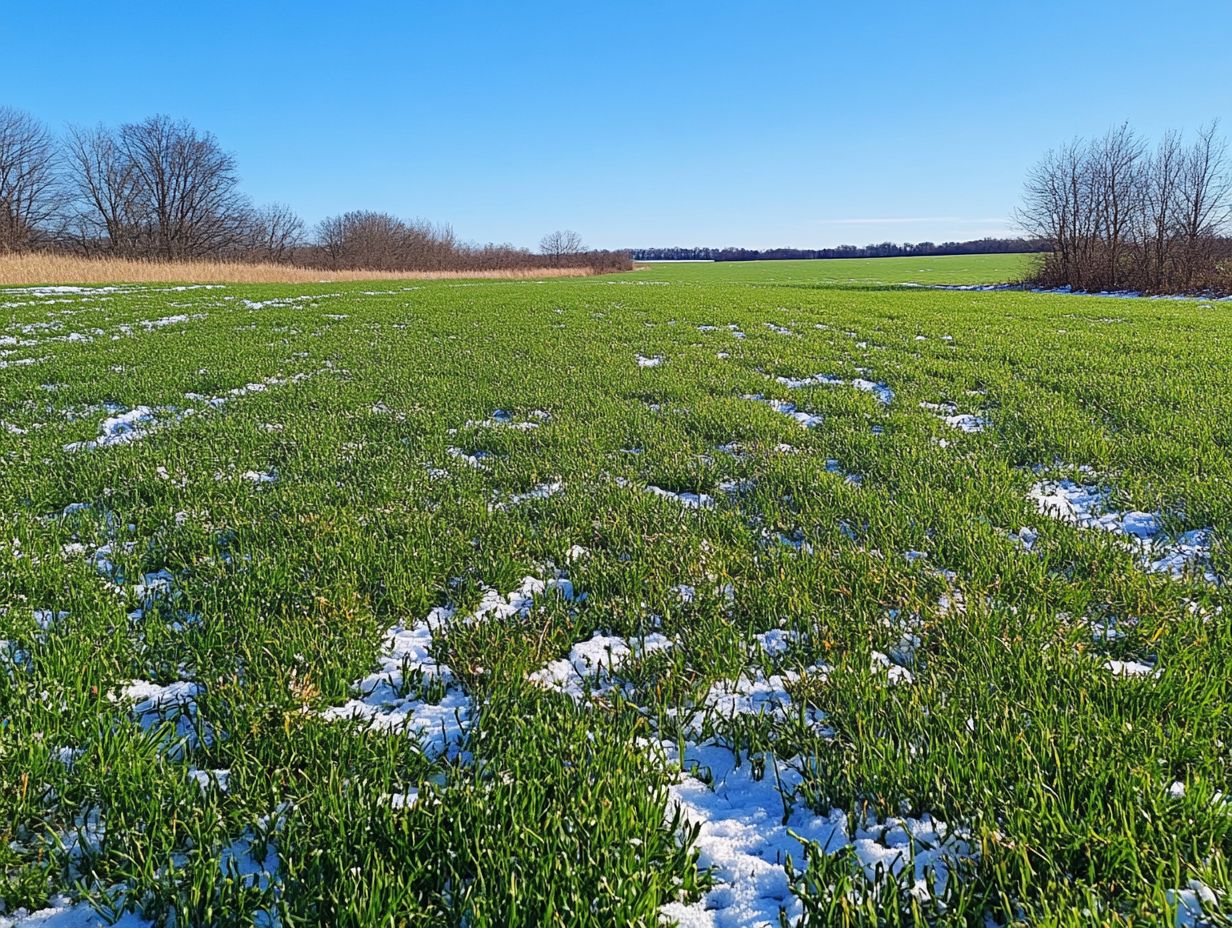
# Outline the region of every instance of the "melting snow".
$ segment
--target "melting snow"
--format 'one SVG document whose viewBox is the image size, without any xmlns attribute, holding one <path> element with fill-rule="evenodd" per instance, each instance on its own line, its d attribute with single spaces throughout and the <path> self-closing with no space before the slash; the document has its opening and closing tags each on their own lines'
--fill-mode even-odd
<svg viewBox="0 0 1232 928">
<path fill-rule="evenodd" d="M 529 675 L 530 681 L 546 688 L 567 694 L 575 701 L 580 701 L 588 694 L 604 694 L 622 685 L 613 673 L 628 661 L 672 646 L 671 640 L 659 633 L 650 634 L 641 639 L 629 639 L 597 633 L 588 640 L 575 644 L 566 658 L 550 662 L 541 669 Z"/>
<path fill-rule="evenodd" d="M 575 599 L 572 585 L 567 579 L 544 580 L 528 576 L 507 596 L 486 588 L 478 605 L 470 612 L 462 616 L 451 606 L 435 607 L 424 619 L 409 625 L 399 624 L 387 629 L 375 671 L 352 685 L 359 695 L 340 706 L 326 708 L 320 715 L 327 720 L 349 720 L 367 723 L 382 732 L 404 734 L 417 740 L 422 751 L 431 756 L 458 754 L 475 709 L 472 701 L 453 671 L 435 657 L 439 636 L 454 624 L 503 620 L 530 615 L 537 598 L 553 592 L 568 601 Z M 439 688 L 440 698 L 433 703 L 427 698 L 433 688 Z"/>
<path fill-rule="evenodd" d="M 64 451 L 93 450 L 99 448 L 125 444 L 141 438 L 155 422 L 155 413 L 150 407 L 142 405 L 122 413 L 108 417 L 101 424 L 98 438 L 92 440 L 69 443 L 64 446 Z"/>
<path fill-rule="evenodd" d="M 893 390 L 886 384 L 861 378 L 856 378 L 849 381 L 840 377 L 824 374 L 817 374 L 801 378 L 776 377 L 777 382 L 791 389 L 796 389 L 813 386 L 836 386 L 849 385 L 859 390 L 873 394 L 883 405 L 889 405 L 895 396 Z"/>
<path fill-rule="evenodd" d="M 1150 665 L 1136 661 L 1109 660 L 1104 665 L 1113 675 L 1117 676 L 1158 678 L 1162 673 L 1162 671 Z"/>
<path fill-rule="evenodd" d="M 1182 579 L 1198 565 L 1204 566 L 1203 576 L 1208 582 L 1219 583 L 1216 576 L 1208 567 L 1212 552 L 1212 529 L 1189 530 L 1173 539 L 1164 532 L 1162 514 L 1137 511 L 1124 512 L 1106 509 L 1111 493 L 1094 485 L 1078 483 L 1068 480 L 1035 483 L 1028 495 L 1041 513 L 1085 529 L 1098 529 L 1122 536 L 1128 546 L 1137 550 L 1140 562 L 1147 571 Z"/>
<path fill-rule="evenodd" d="M 0 928 L 102 928 L 109 925 L 113 928 L 152 928 L 152 923 L 130 912 L 126 912 L 115 921 L 98 914 L 87 902 L 74 903 L 68 896 L 58 895 L 51 898 L 47 907 L 33 912 L 23 908 L 16 909 L 11 915 L 0 915 Z"/>
<path fill-rule="evenodd" d="M 181 680 L 162 685 L 146 681 L 134 680 L 122 688 L 119 694 L 120 698 L 133 703 L 131 711 L 141 727 L 148 730 L 167 722 L 173 722 L 175 727 L 175 743 L 170 746 L 168 752 L 173 757 L 179 757 L 184 746 L 194 747 L 202 740 L 208 743 L 210 734 L 198 723 L 197 700 L 205 689 L 196 682 Z M 200 730 L 203 738 L 197 738 Z"/>
<path fill-rule="evenodd" d="M 675 500 L 684 508 L 695 509 L 712 509 L 716 505 L 713 497 L 705 493 L 683 492 L 675 492 L 653 485 L 646 486 L 647 492 L 660 497 Z"/>
<path fill-rule="evenodd" d="M 942 403 L 920 402 L 919 407 L 936 413 L 946 425 L 961 431 L 971 433 L 983 431 L 989 424 L 985 418 L 971 414 L 959 414 L 955 405 L 951 403 Z"/>
<path fill-rule="evenodd" d="M 848 814 L 839 808 L 817 816 L 794 800 L 803 778 L 794 765 L 782 765 L 757 779 L 750 763 L 735 766 L 729 750 L 712 745 L 688 748 L 683 764 L 707 768 L 713 787 L 688 774 L 669 789 L 669 813 L 678 807 L 686 824 L 698 826 L 699 867 L 711 868 L 715 886 L 694 903 L 669 903 L 661 908 L 663 917 L 676 920 L 685 928 L 734 928 L 778 926 L 781 910 L 792 923 L 803 917 L 802 902 L 793 894 L 785 863 L 789 854 L 796 866 L 804 862 L 804 842 L 813 842 L 829 853 L 851 846 L 868 882 L 892 878 L 921 898 L 944 893 L 952 868 L 960 868 L 977 853 L 967 840 L 933 818 L 890 818 L 881 823 L 866 818 L 850 832 Z M 670 761 L 675 754 L 672 745 L 662 746 Z"/>
<path fill-rule="evenodd" d="M 489 504 L 489 511 L 499 511 L 506 510 L 532 500 L 549 498 L 558 494 L 564 490 L 564 483 L 558 480 L 539 484 L 524 492 L 510 495 L 506 498 Z"/>
<path fill-rule="evenodd" d="M 820 415 L 800 410 L 795 404 L 790 402 L 766 398 L 758 394 L 744 396 L 747 399 L 765 403 L 778 413 L 788 416 L 805 428 L 814 428 L 822 424 L 824 418 Z"/>
</svg>

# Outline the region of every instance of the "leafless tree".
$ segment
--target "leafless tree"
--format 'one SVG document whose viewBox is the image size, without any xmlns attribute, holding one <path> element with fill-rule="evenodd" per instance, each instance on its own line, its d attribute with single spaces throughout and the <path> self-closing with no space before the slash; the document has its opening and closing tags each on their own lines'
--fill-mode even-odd
<svg viewBox="0 0 1232 928">
<path fill-rule="evenodd" d="M 59 146 L 43 126 L 25 113 L 0 107 L 0 251 L 40 244 L 80 251 L 165 260 L 212 258 L 293 262 L 299 265 L 387 271 L 536 269 L 548 262 L 598 270 L 629 269 L 632 261 L 626 252 L 586 252 L 579 235 L 568 231 L 553 233 L 542 240 L 542 255 L 510 245 L 460 243 L 450 226 L 368 210 L 351 211 L 321 221 L 309 241 L 302 220 L 282 203 L 255 208 L 240 191 L 235 160 L 212 136 L 183 121 L 160 115 L 115 127 L 71 128 Z"/>
<path fill-rule="evenodd" d="M 77 245 L 86 252 L 106 251 L 121 254 L 138 254 L 141 249 L 140 237 L 143 221 L 135 168 L 118 143 L 115 133 L 100 125 L 93 129 L 71 128 L 66 145 L 66 177 L 72 204 L 70 228 Z"/>
<path fill-rule="evenodd" d="M 288 260 L 304 240 L 305 227 L 303 221 L 289 206 L 279 203 L 272 203 L 249 212 L 243 250 L 243 256 L 263 261 L 280 262 Z"/>
<path fill-rule="evenodd" d="M 1210 262 L 1215 250 L 1215 237 L 1226 230 L 1232 211 L 1232 176 L 1229 171 L 1226 141 L 1217 135 L 1217 121 L 1199 129 L 1197 138 L 1184 155 L 1179 184 L 1179 235 L 1184 243 L 1182 276 L 1185 288 L 1194 287 L 1199 270 Z"/>
<path fill-rule="evenodd" d="M 316 246 L 330 266 L 338 268 L 378 270 L 440 270 L 452 268 L 467 250 L 458 244 L 451 227 L 437 226 L 423 220 L 403 220 L 388 213 L 359 210 L 328 218 L 319 223 L 316 230 Z"/>
<path fill-rule="evenodd" d="M 1102 274 L 1112 289 L 1119 289 L 1126 242 L 1135 217 L 1141 214 L 1143 144 L 1125 123 L 1092 144 L 1089 154 L 1089 171 L 1096 227 L 1104 263 Z"/>
<path fill-rule="evenodd" d="M 25 112 L 7 107 L 0 107 L 0 251 L 22 249 L 37 243 L 59 206 L 56 170 L 57 154 L 54 141 L 44 125 Z"/>
<path fill-rule="evenodd" d="M 1178 198 L 1184 159 L 1180 133 L 1171 130 L 1164 134 L 1144 170 L 1142 189 L 1142 210 L 1138 235 L 1142 269 L 1148 289 L 1160 290 L 1173 271 L 1176 216 L 1179 209 Z"/>
<path fill-rule="evenodd" d="M 550 258 L 556 263 L 561 263 L 563 259 L 581 253 L 585 248 L 581 236 L 576 232 L 565 230 L 558 230 L 544 236 L 540 242 L 540 250 L 542 254 Z"/>
<path fill-rule="evenodd" d="M 1231 285 L 1221 264 L 1232 251 L 1232 242 L 1227 237 L 1232 216 L 1232 168 L 1225 143 L 1212 124 L 1200 130 L 1194 143 L 1186 147 L 1178 133 L 1167 133 L 1149 156 L 1142 141 L 1125 124 L 1091 143 L 1079 139 L 1044 157 L 1028 175 L 1018 221 L 1026 231 L 1052 246 L 1039 268 L 1038 283 L 1088 290 L 1131 288 L 1154 291 L 1226 288 Z"/>
<path fill-rule="evenodd" d="M 113 131 L 103 127 L 70 131 L 67 152 L 67 180 L 75 200 L 73 227 L 78 244 L 89 250 L 103 249 L 115 252 L 168 259 L 216 256 L 236 247 L 247 230 L 250 212 L 247 200 L 239 191 L 235 162 L 209 133 L 201 133 L 185 122 L 158 115 Z"/>
<path fill-rule="evenodd" d="M 247 203 L 238 190 L 238 179 L 234 157 L 223 151 L 211 134 L 199 132 L 187 123 L 161 115 L 120 127 L 119 145 L 131 164 L 139 196 L 144 200 L 144 212 L 150 222 L 155 255 L 167 259 L 213 255 L 234 244 L 241 234 Z"/>
</svg>

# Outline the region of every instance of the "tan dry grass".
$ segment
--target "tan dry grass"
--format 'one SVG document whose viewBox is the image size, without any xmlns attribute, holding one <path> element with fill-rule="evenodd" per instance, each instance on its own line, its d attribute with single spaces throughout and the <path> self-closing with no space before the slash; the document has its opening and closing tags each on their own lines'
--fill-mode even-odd
<svg viewBox="0 0 1232 928">
<path fill-rule="evenodd" d="M 105 257 L 93 258 L 47 253 L 0 254 L 0 285 L 65 285 L 119 283 L 297 283 L 372 280 L 520 279 L 589 276 L 595 272 L 588 268 L 549 268 L 484 271 L 435 271 L 413 272 L 347 271 L 305 268 L 274 264 L 255 264 L 219 261 L 185 261 L 163 262 Z"/>
</svg>

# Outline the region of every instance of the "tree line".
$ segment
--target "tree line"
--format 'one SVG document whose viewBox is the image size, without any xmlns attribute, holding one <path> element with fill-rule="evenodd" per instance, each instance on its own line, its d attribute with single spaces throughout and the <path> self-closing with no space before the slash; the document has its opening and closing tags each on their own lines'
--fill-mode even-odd
<svg viewBox="0 0 1232 928">
<path fill-rule="evenodd" d="M 603 271 L 629 268 L 627 253 L 586 249 L 578 233 L 560 230 L 544 237 L 539 253 L 507 244 L 480 245 L 459 241 L 449 226 L 402 218 L 380 211 L 358 210 L 327 218 L 311 228 L 285 203 L 255 204 L 242 192 L 237 163 L 212 134 L 162 114 L 116 127 L 72 127 L 60 138 L 27 112 L 0 106 L 0 253 L 41 249 L 151 260 L 213 259 L 281 263 L 346 270 L 496 270 L 544 267 L 580 267 Z"/>
<path fill-rule="evenodd" d="M 1189 142 L 1180 131 L 1167 132 L 1153 145 L 1124 124 L 1093 140 L 1078 138 L 1048 153 L 1029 173 L 1018 218 L 1023 230 L 1048 242 L 1048 249 L 1035 274 L 1035 284 L 1086 291 L 1131 290 L 1157 293 L 1232 292 L 1232 172 L 1227 143 L 1214 122 L 1200 129 Z"/>
<path fill-rule="evenodd" d="M 635 260 L 685 260 L 730 261 L 855 258 L 1015 253 L 1044 251 L 1048 246 L 1045 241 L 1034 239 L 989 237 L 976 240 L 936 244 L 932 242 L 902 243 L 885 242 L 863 246 L 845 245 L 816 249 L 784 248 L 765 249 L 685 247 L 636 248 L 629 250 Z"/>
</svg>

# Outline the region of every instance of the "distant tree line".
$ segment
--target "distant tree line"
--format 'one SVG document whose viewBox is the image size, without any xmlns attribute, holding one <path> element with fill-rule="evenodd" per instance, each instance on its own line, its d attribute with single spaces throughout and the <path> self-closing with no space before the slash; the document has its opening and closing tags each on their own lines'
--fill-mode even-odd
<svg viewBox="0 0 1232 928">
<path fill-rule="evenodd" d="M 1045 286 L 1066 286 L 1085 291 L 1126 290 L 1156 292 L 1232 291 L 1232 171 L 1227 144 L 1213 123 L 1200 129 L 1190 142 L 1179 132 L 1168 132 L 1152 146 L 1125 124 L 1096 139 L 1076 139 L 1049 153 L 1030 171 L 1018 217 L 1023 230 L 1048 242 L 1048 251 L 1036 271 L 1035 282 Z"/>
<path fill-rule="evenodd" d="M 349 270 L 494 270 L 554 267 L 618 270 L 631 267 L 628 253 L 586 249 L 578 233 L 560 231 L 544 236 L 539 253 L 507 244 L 479 245 L 458 241 L 450 227 L 374 211 L 358 210 L 327 218 L 310 230 L 292 208 L 279 203 L 256 205 L 242 192 L 236 161 L 210 133 L 162 115 L 116 127 L 72 128 L 60 139 L 30 114 L 0 106 L 0 252 L 48 250 L 155 260 L 212 259 L 271 262 Z"/>
<path fill-rule="evenodd" d="M 688 248 L 682 247 L 636 248 L 629 250 L 635 260 L 692 260 L 725 261 L 816 259 L 954 255 L 1015 253 L 1044 251 L 1049 247 L 1047 241 L 1036 239 L 1010 238 L 983 238 L 977 240 L 937 244 L 932 242 L 902 243 L 885 242 L 862 246 L 846 245 L 814 249 L 780 248 L 759 250 L 732 247 L 720 248 Z"/>
</svg>

